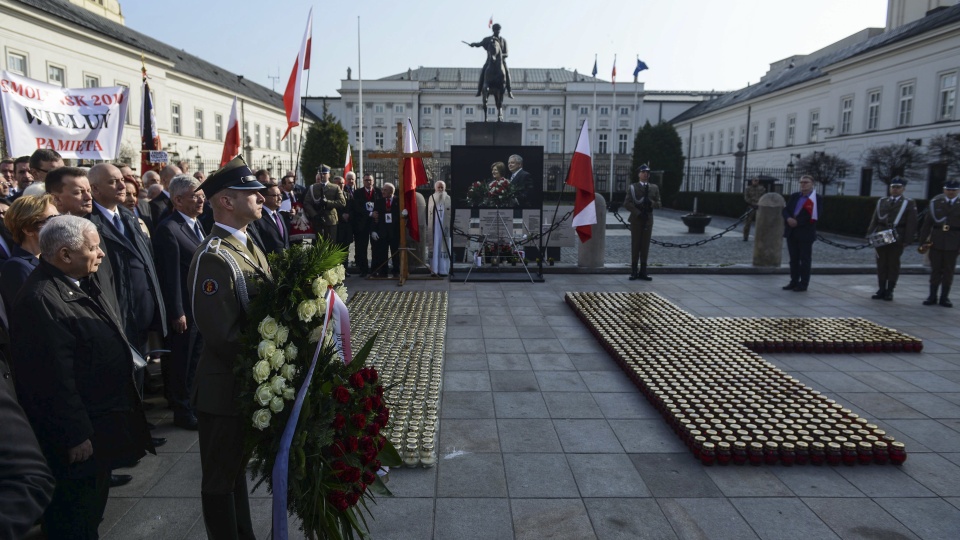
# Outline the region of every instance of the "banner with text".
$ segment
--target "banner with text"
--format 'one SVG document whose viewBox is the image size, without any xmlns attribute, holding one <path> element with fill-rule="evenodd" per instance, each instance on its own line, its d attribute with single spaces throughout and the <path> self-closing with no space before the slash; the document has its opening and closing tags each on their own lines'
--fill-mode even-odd
<svg viewBox="0 0 960 540">
<path fill-rule="evenodd" d="M 55 150 L 64 158 L 75 159 L 112 160 L 118 157 L 130 90 L 122 86 L 98 88 L 64 88 L 35 80 L 2 70 L 0 74 L 0 101 L 9 156 L 27 156 L 40 148 Z"/>
</svg>

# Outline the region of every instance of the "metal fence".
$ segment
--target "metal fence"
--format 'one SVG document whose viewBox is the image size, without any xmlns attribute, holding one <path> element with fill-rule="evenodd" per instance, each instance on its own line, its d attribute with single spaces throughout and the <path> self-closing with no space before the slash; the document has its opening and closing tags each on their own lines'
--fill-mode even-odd
<svg viewBox="0 0 960 540">
<path fill-rule="evenodd" d="M 745 185 L 745 181 L 742 177 L 738 178 L 734 167 L 719 167 L 702 166 L 698 167 L 691 167 L 688 171 L 684 171 L 685 175 L 680 191 L 701 192 L 743 192 Z M 783 194 L 793 193 L 799 190 L 799 180 L 800 174 L 785 168 L 771 168 L 748 168 L 745 178 L 749 179 L 756 176 L 766 183 L 772 183 L 775 192 Z"/>
</svg>

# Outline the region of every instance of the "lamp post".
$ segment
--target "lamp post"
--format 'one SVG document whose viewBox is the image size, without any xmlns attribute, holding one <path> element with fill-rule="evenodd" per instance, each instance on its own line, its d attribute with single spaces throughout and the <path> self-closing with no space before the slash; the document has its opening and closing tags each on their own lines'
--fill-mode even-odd
<svg viewBox="0 0 960 540">
<path fill-rule="evenodd" d="M 724 160 L 716 161 L 716 165 L 714 171 L 716 179 L 715 191 L 719 193 L 721 190 L 722 168 L 725 164 Z"/>
<path fill-rule="evenodd" d="M 918 138 L 914 139 L 909 138 L 905 140 L 905 144 L 912 144 L 918 147 L 923 145 L 922 144 L 922 139 Z"/>
<path fill-rule="evenodd" d="M 790 156 L 790 160 L 786 167 L 787 173 L 791 180 L 795 179 L 794 178 L 795 169 L 794 158 L 799 160 L 802 156 L 798 152 L 797 154 L 791 153 Z"/>
</svg>

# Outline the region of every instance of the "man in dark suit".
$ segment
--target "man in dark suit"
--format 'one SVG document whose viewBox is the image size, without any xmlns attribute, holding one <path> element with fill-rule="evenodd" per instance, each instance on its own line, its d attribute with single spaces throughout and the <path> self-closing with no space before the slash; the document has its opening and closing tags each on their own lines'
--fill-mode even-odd
<svg viewBox="0 0 960 540">
<path fill-rule="evenodd" d="M 803 175 L 799 182 L 801 191 L 792 194 L 781 213 L 785 221 L 784 233 L 787 243 L 790 260 L 791 281 L 782 289 L 797 292 L 802 292 L 808 289 L 811 268 L 812 246 L 816 239 L 816 223 L 819 217 L 820 207 L 820 200 L 816 193 L 814 179 L 808 175 Z"/>
<path fill-rule="evenodd" d="M 159 280 L 171 332 L 167 339 L 171 357 L 162 361 L 170 404 L 174 412 L 174 425 L 189 430 L 196 430 L 199 424 L 190 401 L 190 391 L 199 359 L 202 343 L 191 308 L 188 272 L 193 255 L 205 236 L 196 218 L 202 213 L 205 198 L 202 192 L 194 192 L 201 183 L 188 175 L 177 175 L 171 182 L 169 189 L 174 209 L 170 216 L 157 226 L 152 238 Z"/>
<path fill-rule="evenodd" d="M 517 201 L 520 206 L 524 206 L 528 204 L 528 195 L 533 182 L 530 173 L 523 169 L 523 158 L 515 153 L 508 158 L 507 166 L 511 174 L 510 179 L 511 184 L 517 191 Z"/>
<path fill-rule="evenodd" d="M 170 164 L 164 167 L 160 173 L 160 185 L 164 188 L 162 192 L 151 200 L 149 204 L 151 219 L 155 227 L 173 211 L 168 190 L 171 180 L 177 175 L 182 174 L 182 171 L 175 165 Z"/>
<path fill-rule="evenodd" d="M 110 164 L 103 163 L 93 166 L 88 173 L 95 207 L 88 218 L 96 224 L 114 272 L 115 285 L 121 311 L 121 318 L 129 339 L 143 355 L 147 354 L 147 334 L 152 327 L 160 329 L 162 337 L 167 335 L 166 313 L 157 276 L 152 249 L 149 239 L 143 233 L 135 216 L 121 204 L 127 195 L 120 170 Z"/>
<path fill-rule="evenodd" d="M 400 219 L 401 214 L 399 199 L 394 195 L 395 189 L 391 183 L 384 183 L 382 190 L 383 196 L 375 205 L 375 212 L 373 216 L 373 228 L 371 234 L 374 255 L 373 266 L 379 277 L 386 277 L 388 268 L 388 249 L 392 265 L 392 277 L 398 277 L 400 272 L 399 262 Z"/>
<path fill-rule="evenodd" d="M 374 230 L 372 217 L 376 208 L 376 203 L 383 198 L 381 190 L 374 186 L 374 178 L 372 173 L 365 173 L 363 179 L 363 188 L 356 190 L 352 201 L 351 220 L 353 224 L 355 252 L 355 259 L 362 278 L 370 272 L 369 266 L 368 249 L 370 241 L 370 235 Z"/>
<path fill-rule="evenodd" d="M 302 203 L 305 189 L 295 183 L 295 176 L 292 171 L 288 171 L 281 180 L 280 186 L 281 188 L 283 201 L 290 199 L 292 203 Z"/>
<path fill-rule="evenodd" d="M 240 155 L 209 176 L 200 187 L 212 205 L 215 221 L 211 232 L 195 253 L 188 276 L 193 302 L 192 310 L 204 343 L 191 396 L 199 419 L 199 441 L 202 476 L 201 485 L 203 516 L 209 538 L 254 539 L 246 480 L 246 467 L 249 456 L 244 450 L 243 432 L 250 419 L 238 416 L 237 376 L 234 371 L 237 356 L 241 351 L 241 337 L 248 323 L 243 304 L 258 291 L 257 281 L 271 279 L 270 269 L 263 252 L 252 243 L 248 235 L 250 223 L 261 217 L 263 198 L 257 191 L 264 188 L 255 178 Z"/>
<path fill-rule="evenodd" d="M 97 283 L 89 278 L 98 268 L 103 257 L 96 226 L 88 220 L 75 216 L 61 216 L 45 225 L 40 236 L 41 262 L 24 284 L 13 308 L 18 315 L 11 320 L 12 351 L 18 396 L 56 479 L 56 485 L 52 501 L 44 513 L 43 524 L 47 539 L 96 538 L 107 500 L 110 471 L 115 462 L 140 459 L 147 451 L 154 452 L 139 396 L 133 382 L 133 344 L 127 340 L 114 311 L 102 301 Z"/>
<path fill-rule="evenodd" d="M 257 231 L 265 253 L 280 253 L 290 246 L 289 239 L 289 217 L 282 214 L 279 210 L 282 198 L 281 191 L 277 184 L 268 183 L 266 188 L 260 191 L 264 199 L 261 218 L 252 223 L 252 227 Z"/>
<path fill-rule="evenodd" d="M 960 250 L 960 179 L 950 179 L 944 184 L 943 193 L 932 198 L 920 234 L 921 244 L 929 244 L 931 271 L 929 284 L 931 292 L 922 305 L 933 305 L 938 303 L 937 294 L 939 289 L 939 305 L 946 307 L 954 307 L 949 297 L 955 271 L 957 258 Z"/>
</svg>

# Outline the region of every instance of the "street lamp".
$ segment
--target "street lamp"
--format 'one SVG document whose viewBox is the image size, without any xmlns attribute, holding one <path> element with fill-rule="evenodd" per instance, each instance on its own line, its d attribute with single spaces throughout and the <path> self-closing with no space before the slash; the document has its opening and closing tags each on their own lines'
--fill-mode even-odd
<svg viewBox="0 0 960 540">
<path fill-rule="evenodd" d="M 800 159 L 802 156 L 798 152 L 797 154 L 791 153 L 790 156 L 790 160 L 786 167 L 788 175 L 792 178 L 794 174 L 795 170 L 794 158 Z"/>
<path fill-rule="evenodd" d="M 715 163 L 715 167 L 714 172 L 716 177 L 716 181 L 715 192 L 721 192 L 722 167 L 726 164 L 724 160 L 720 160 Z"/>
<path fill-rule="evenodd" d="M 919 138 L 915 139 L 911 139 L 909 138 L 905 140 L 905 144 L 912 144 L 918 147 L 923 145 L 922 144 L 922 139 Z"/>
</svg>

